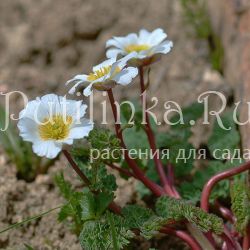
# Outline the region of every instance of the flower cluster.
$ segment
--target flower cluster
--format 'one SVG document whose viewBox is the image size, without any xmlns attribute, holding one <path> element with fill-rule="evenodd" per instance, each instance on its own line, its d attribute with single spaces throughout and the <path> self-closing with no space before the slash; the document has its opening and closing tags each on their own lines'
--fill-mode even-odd
<svg viewBox="0 0 250 250">
<path fill-rule="evenodd" d="M 21 111 L 18 126 L 20 132 L 20 136 L 26 141 L 33 142 L 33 150 L 37 155 L 49 158 L 55 158 L 63 148 L 65 144 L 73 144 L 73 139 L 80 139 L 86 137 L 93 128 L 93 122 L 84 118 L 87 106 L 80 101 L 71 100 L 67 100 L 63 97 L 52 94 L 49 94 L 28 103 L 24 110 Z M 167 54 L 173 45 L 171 41 L 165 40 L 167 36 L 162 29 L 157 29 L 152 32 L 142 29 L 138 35 L 134 33 L 128 35 L 124 37 L 114 37 L 106 42 L 106 46 L 108 49 L 106 54 L 108 59 L 101 63 L 93 67 L 92 72 L 88 74 L 81 74 L 77 75 L 72 79 L 67 81 L 66 85 L 72 85 L 69 90 L 69 94 L 74 94 L 79 86 L 84 86 L 83 94 L 87 96 L 91 95 L 93 89 L 106 92 L 117 85 L 129 85 L 138 74 L 138 67 L 146 66 L 154 62 L 159 59 L 161 54 Z"/>
</svg>

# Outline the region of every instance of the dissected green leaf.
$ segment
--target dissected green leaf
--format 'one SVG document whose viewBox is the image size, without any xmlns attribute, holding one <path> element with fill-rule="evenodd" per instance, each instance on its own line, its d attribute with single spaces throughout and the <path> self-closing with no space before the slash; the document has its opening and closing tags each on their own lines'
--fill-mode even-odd
<svg viewBox="0 0 250 250">
<path fill-rule="evenodd" d="M 116 179 L 114 175 L 108 173 L 106 168 L 104 164 L 100 162 L 94 162 L 91 164 L 86 164 L 86 163 L 82 158 L 78 156 L 74 156 L 74 160 L 90 181 L 91 183 L 90 187 L 92 190 L 105 192 L 107 193 L 111 193 L 117 189 Z"/>
<path fill-rule="evenodd" d="M 66 219 L 71 218 L 73 222 L 74 223 L 71 223 L 72 230 L 77 234 L 79 234 L 81 230 L 82 226 L 82 222 L 83 222 L 81 218 L 82 212 L 81 204 L 80 203 L 82 199 L 83 195 L 83 193 L 74 191 L 71 184 L 67 181 L 64 178 L 63 173 L 59 173 L 61 174 L 55 176 L 55 181 L 61 193 L 66 200 L 67 202 L 61 209 L 58 215 L 58 220 L 61 222 L 65 221 Z"/>
<path fill-rule="evenodd" d="M 98 219 L 105 211 L 114 198 L 113 194 L 110 191 L 109 193 L 101 192 L 94 194 L 86 187 L 82 192 L 77 192 L 72 189 L 71 184 L 64 179 L 63 174 L 61 174 L 56 176 L 56 182 L 60 189 L 60 190 L 67 202 L 61 209 L 58 215 L 58 220 L 62 222 L 71 217 L 73 221 L 72 226 L 72 230 L 78 235 L 82 229 L 83 222 L 85 221 Z"/>
<path fill-rule="evenodd" d="M 60 191 L 64 198 L 68 200 L 71 196 L 73 192 L 72 188 L 72 184 L 71 186 L 70 182 L 66 181 L 62 172 L 61 173 L 56 175 L 54 179 L 56 184 L 58 187 Z"/>
<path fill-rule="evenodd" d="M 108 130 L 106 129 L 98 129 L 94 128 L 89 134 L 88 141 L 90 142 L 92 149 L 91 149 L 95 157 L 95 161 L 99 161 L 104 162 L 102 161 L 109 162 L 118 162 L 120 161 L 121 153 L 120 140 L 113 134 Z M 94 154 L 96 151 L 96 155 Z"/>
<path fill-rule="evenodd" d="M 156 216 L 151 216 L 148 220 L 144 222 L 142 226 L 140 227 L 141 233 L 141 235 L 147 239 L 151 239 L 153 237 L 157 234 L 158 234 L 160 229 L 167 223 L 167 219 L 154 215 Z"/>
<path fill-rule="evenodd" d="M 85 192 L 83 196 L 80 205 L 81 203 L 82 213 L 81 211 L 82 220 L 84 221 L 94 219 L 96 215 L 96 207 L 95 198 L 94 194 L 90 192 Z"/>
<path fill-rule="evenodd" d="M 243 182 L 245 181 L 235 181 L 231 187 L 230 191 L 231 195 L 231 199 L 232 205 L 231 204 L 232 210 L 233 212 L 236 217 L 236 227 L 237 231 L 243 234 L 247 233 L 246 232 L 246 226 L 247 228 L 249 221 L 250 223 L 250 195 L 248 186 Z"/>
<path fill-rule="evenodd" d="M 96 212 L 97 216 L 99 216 L 103 214 L 104 212 L 108 207 L 113 200 L 114 198 L 113 194 L 109 193 L 101 192 L 103 193 L 98 193 L 96 196 Z"/>
<path fill-rule="evenodd" d="M 156 205 L 156 210 L 157 214 L 167 220 L 173 220 L 178 221 L 186 219 L 191 223 L 195 224 L 198 228 L 204 232 L 212 231 L 216 233 L 216 234 L 220 234 L 223 230 L 223 223 L 222 219 L 213 214 L 209 214 L 205 212 L 201 209 L 190 204 L 182 200 L 172 198 L 165 196 L 158 198 Z"/>
<path fill-rule="evenodd" d="M 152 216 L 154 215 L 153 211 L 147 208 L 142 207 L 137 205 L 128 205 L 122 209 L 122 214 L 126 220 L 126 224 L 127 224 L 129 228 L 140 228 L 143 224 L 145 222 Z"/>
<path fill-rule="evenodd" d="M 125 223 L 125 219 L 120 216 L 115 215 L 107 212 L 100 220 L 96 220 L 88 221 L 84 223 L 82 231 L 79 238 L 82 248 L 86 250 L 114 249 L 113 244 L 113 238 L 115 233 L 116 244 L 117 242 L 118 249 L 122 249 L 129 244 L 129 241 L 134 235 L 130 230 L 126 228 Z M 110 223 L 112 219 L 112 224 Z"/>
<path fill-rule="evenodd" d="M 82 219 L 83 221 L 96 219 L 100 217 L 105 211 L 114 198 L 113 194 L 109 193 L 102 193 L 94 194 L 88 191 L 87 190 L 84 194 L 80 203 L 81 203 L 82 213 Z"/>
<path fill-rule="evenodd" d="M 63 222 L 61 221 L 65 221 L 68 217 L 73 217 L 75 214 L 75 212 L 71 204 L 69 203 L 68 203 L 63 206 L 58 214 L 58 221 Z"/>
</svg>

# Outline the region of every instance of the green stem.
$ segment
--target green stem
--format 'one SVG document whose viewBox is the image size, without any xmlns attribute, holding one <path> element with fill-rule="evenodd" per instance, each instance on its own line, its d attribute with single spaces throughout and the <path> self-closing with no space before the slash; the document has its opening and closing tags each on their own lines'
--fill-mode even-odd
<svg viewBox="0 0 250 250">
<path fill-rule="evenodd" d="M 10 226 L 0 231 L 0 235 L 1 234 L 10 230 L 14 228 L 22 226 L 27 223 L 40 218 L 62 207 L 64 205 L 60 205 L 62 206 L 59 206 L 55 208 L 53 208 L 47 211 L 35 216 L 31 217 L 28 218 L 20 222 L 13 224 Z"/>
<path fill-rule="evenodd" d="M 118 242 L 117 239 L 115 230 L 115 226 L 114 223 L 113 218 L 109 212 L 108 217 L 111 229 L 112 236 L 113 248 L 115 250 L 119 250 Z"/>
</svg>

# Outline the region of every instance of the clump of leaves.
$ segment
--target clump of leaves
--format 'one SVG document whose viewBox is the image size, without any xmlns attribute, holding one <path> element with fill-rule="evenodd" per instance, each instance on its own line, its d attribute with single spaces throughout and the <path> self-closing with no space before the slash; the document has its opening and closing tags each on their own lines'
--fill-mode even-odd
<svg viewBox="0 0 250 250">
<path fill-rule="evenodd" d="M 120 142 L 115 135 L 108 130 L 106 129 L 93 129 L 90 133 L 88 139 L 91 145 L 91 149 L 92 149 L 94 153 L 95 151 L 100 153 L 95 157 L 95 161 L 99 161 L 100 162 L 104 161 L 108 163 L 111 162 L 120 162 L 121 152 Z"/>
<path fill-rule="evenodd" d="M 19 136 L 16 130 L 11 123 L 9 125 L 6 130 L 5 127 L 6 119 L 7 115 L 3 107 L 0 106 L 0 145 L 2 146 L 9 158 L 12 163 L 15 164 L 17 171 L 17 177 L 24 180 L 29 181 L 33 181 L 38 173 L 45 173 L 49 167 L 53 164 L 55 160 L 42 159 L 41 157 L 34 155 L 32 151 L 31 144 L 22 140 Z"/>
<path fill-rule="evenodd" d="M 64 179 L 63 173 L 56 176 L 55 180 L 62 194 L 67 202 L 61 209 L 58 216 L 59 221 L 68 221 L 72 230 L 78 235 L 81 245 L 85 249 L 91 249 L 95 250 L 100 249 L 120 249 L 129 243 L 129 239 L 135 235 L 128 229 L 125 218 L 111 213 L 106 210 L 114 198 L 113 194 L 104 192 L 93 193 L 90 189 L 86 188 L 78 192 L 74 191 L 70 183 Z"/>
<path fill-rule="evenodd" d="M 130 240 L 134 235 L 132 231 L 126 228 L 125 223 L 126 225 L 125 219 L 120 216 L 118 216 L 107 211 L 99 220 L 91 220 L 84 223 L 82 231 L 79 238 L 82 247 L 87 250 L 108 249 L 113 249 L 115 250 L 122 249 L 129 244 Z"/>
<path fill-rule="evenodd" d="M 238 232 L 244 234 L 246 233 L 246 229 L 250 221 L 250 197 L 249 188 L 245 183 L 244 181 L 235 181 L 231 186 L 230 192 L 232 205 L 231 207 L 233 212 L 236 217 L 236 221 L 235 225 Z"/>
<path fill-rule="evenodd" d="M 100 217 L 104 212 L 113 199 L 114 198 L 112 193 L 101 192 L 94 194 L 87 188 L 85 188 L 81 191 L 75 191 L 72 186 L 69 182 L 65 180 L 62 173 L 55 176 L 55 181 L 60 190 L 61 193 L 64 197 L 67 202 L 61 209 L 58 217 L 59 221 L 64 221 L 69 218 L 72 220 L 71 227 L 72 230 L 79 235 L 82 229 L 82 226 L 84 221 L 96 219 Z"/>
<path fill-rule="evenodd" d="M 171 219 L 176 221 L 185 220 L 185 219 L 191 223 L 196 225 L 201 231 L 205 232 L 212 231 L 217 234 L 221 234 L 223 230 L 223 220 L 215 215 L 213 214 L 209 214 L 205 212 L 201 209 L 190 204 L 182 200 L 179 200 L 165 196 L 161 197 L 157 200 L 156 206 L 156 210 L 159 215 L 166 219 L 171 220 Z"/>
</svg>

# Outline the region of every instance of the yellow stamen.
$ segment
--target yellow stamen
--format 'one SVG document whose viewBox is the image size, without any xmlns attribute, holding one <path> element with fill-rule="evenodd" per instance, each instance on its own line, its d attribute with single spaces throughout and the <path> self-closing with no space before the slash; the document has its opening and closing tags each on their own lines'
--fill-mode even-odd
<svg viewBox="0 0 250 250">
<path fill-rule="evenodd" d="M 145 44 L 129 44 L 131 45 L 127 45 L 125 48 L 125 50 L 128 54 L 129 53 L 136 51 L 135 52 L 145 51 L 143 50 L 147 50 L 151 47 L 149 45 Z"/>
<path fill-rule="evenodd" d="M 55 115 L 51 117 L 49 117 L 44 119 L 41 125 L 40 124 L 38 128 L 39 134 L 41 139 L 45 141 L 50 140 L 62 140 L 68 137 L 70 130 L 70 126 L 72 123 L 72 117 L 70 116 L 63 117 L 62 115 Z"/>
<path fill-rule="evenodd" d="M 109 66 L 103 67 L 98 70 L 94 71 L 94 72 L 89 74 L 87 78 L 88 81 L 94 81 L 108 74 L 109 73 L 110 73 L 112 67 L 111 65 Z M 121 71 L 122 70 L 118 67 L 117 67 L 114 72 L 114 74 L 115 74 Z"/>
<path fill-rule="evenodd" d="M 109 66 L 107 66 L 95 71 L 94 72 L 89 74 L 87 80 L 90 81 L 94 81 L 104 76 L 109 73 L 111 69 L 111 65 Z"/>
</svg>

